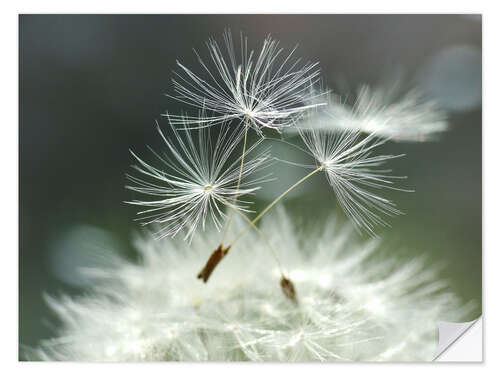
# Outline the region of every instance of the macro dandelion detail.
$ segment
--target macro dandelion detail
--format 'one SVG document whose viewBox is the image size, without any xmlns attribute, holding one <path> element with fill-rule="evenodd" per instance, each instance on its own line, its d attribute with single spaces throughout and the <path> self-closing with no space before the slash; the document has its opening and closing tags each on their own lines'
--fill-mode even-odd
<svg viewBox="0 0 500 375">
<path fill-rule="evenodd" d="M 375 134 L 379 137 L 402 142 L 415 142 L 430 141 L 438 139 L 440 134 L 448 129 L 447 116 L 445 112 L 439 108 L 437 104 L 425 97 L 422 91 L 417 88 L 405 91 L 401 87 L 401 83 L 397 81 L 391 85 L 381 85 L 373 88 L 368 85 L 362 85 L 356 93 L 354 102 L 350 104 L 347 100 L 335 94 L 322 96 L 322 100 L 327 103 L 321 110 L 314 113 L 310 116 L 303 126 L 312 128 L 342 132 L 346 130 L 362 132 L 366 134 Z"/>
<path fill-rule="evenodd" d="M 205 118 L 182 117 L 181 122 L 188 121 L 199 126 L 210 126 L 224 121 L 237 119 L 242 123 L 246 123 L 260 134 L 262 128 L 282 129 L 293 125 L 294 121 L 307 110 L 322 104 L 306 104 L 318 96 L 311 89 L 319 80 L 319 70 L 316 63 L 302 64 L 300 59 L 293 57 L 293 49 L 287 56 L 279 46 L 278 42 L 267 36 L 259 52 L 249 51 L 247 38 L 241 35 L 240 45 L 241 53 L 236 53 L 231 33 L 226 30 L 224 36 L 225 54 L 215 39 L 210 39 L 207 43 L 212 67 L 197 54 L 201 69 L 208 77 L 203 78 L 179 62 L 177 63 L 181 70 L 173 81 L 174 90 L 178 94 L 172 97 L 198 109 L 204 108 L 215 114 Z M 173 115 L 172 120 L 176 121 L 177 117 Z"/>
<path fill-rule="evenodd" d="M 135 245 L 140 257 L 139 263 L 131 263 L 111 254 L 113 266 L 89 268 L 85 271 L 93 288 L 84 296 L 75 298 L 63 297 L 47 297 L 48 302 L 62 324 L 57 338 L 43 341 L 39 347 L 28 349 L 27 354 L 31 359 L 86 361 L 198 361 L 202 360 L 223 361 L 241 360 L 264 361 L 382 361 L 429 360 L 433 358 L 437 345 L 435 322 L 439 319 L 458 320 L 469 308 L 448 291 L 446 283 L 437 280 L 438 269 L 428 265 L 424 258 L 403 262 L 382 256 L 379 240 L 360 242 L 351 225 L 341 225 L 332 218 L 312 237 L 299 230 L 286 212 L 281 209 L 264 219 L 263 231 L 284 259 L 288 273 L 295 283 L 298 303 L 294 304 L 276 288 L 281 274 L 268 256 L 260 238 L 253 233 L 246 236 L 217 272 L 219 276 L 207 284 L 198 283 L 193 276 L 197 262 L 207 254 L 206 243 L 218 239 L 218 231 L 212 228 L 195 237 L 191 243 L 176 239 L 155 240 L 146 234 L 138 238 Z M 232 229 L 236 232 L 247 224 L 238 216 Z"/>
<path fill-rule="evenodd" d="M 172 137 L 168 138 L 157 125 L 157 129 L 167 148 L 161 154 L 151 150 L 163 169 L 152 166 L 131 151 L 138 164 L 133 168 L 144 177 L 139 178 L 128 174 L 127 177 L 131 183 L 127 188 L 143 195 L 156 197 L 156 200 L 134 200 L 127 203 L 147 208 L 138 213 L 144 225 L 155 223 L 163 224 L 156 237 L 174 236 L 185 228 L 185 238 L 190 240 L 199 224 L 204 228 L 208 216 L 219 229 L 225 214 L 222 208 L 230 206 L 243 211 L 248 211 L 248 202 L 241 199 L 242 195 L 251 194 L 259 189 L 259 184 L 265 181 L 268 176 L 253 179 L 249 178 L 252 173 L 269 165 L 270 161 L 267 151 L 260 152 L 257 156 L 240 164 L 243 157 L 254 152 L 260 141 L 258 141 L 235 160 L 230 160 L 242 137 L 241 129 L 232 129 L 225 123 L 220 127 L 216 140 L 212 140 L 210 129 L 206 128 L 195 130 L 187 128 L 187 123 L 181 131 L 170 125 Z"/>
<path fill-rule="evenodd" d="M 322 89 L 319 64 L 295 57 L 297 47 L 287 51 L 269 36 L 256 49 L 242 33 L 235 44 L 231 33 L 225 30 L 222 43 L 211 37 L 206 43 L 208 57 L 195 51 L 198 67 L 178 60 L 169 97 L 186 106 L 177 113 L 164 112 L 156 123 L 157 138 L 162 147 L 148 147 L 149 157 L 130 149 L 133 164 L 125 179 L 126 196 L 118 201 L 134 206 L 140 234 L 134 233 L 134 258 L 104 230 L 73 231 L 57 243 L 58 253 L 96 232 L 100 244 L 94 247 L 76 285 L 87 288 L 81 295 L 44 295 L 55 316 L 55 337 L 23 348 L 23 355 L 30 360 L 67 361 L 402 361 L 432 360 L 437 353 L 437 321 L 462 321 L 474 308 L 474 303 L 463 303 L 443 279 L 436 261 L 421 255 L 405 258 L 399 235 L 413 225 L 406 224 L 392 192 L 415 193 L 399 184 L 407 177 L 393 173 L 390 163 L 403 156 L 409 144 L 392 144 L 399 152 L 384 152 L 390 142 L 416 142 L 410 147 L 422 147 L 416 143 L 436 139 L 448 128 L 446 114 L 416 88 L 405 92 L 398 84 L 375 87 L 361 86 L 354 101 L 341 101 L 335 92 Z M 302 168 L 287 179 L 273 178 L 271 166 L 281 168 L 280 162 Z M 398 218 L 402 224 L 391 239 L 379 238 L 378 228 L 391 226 Z M 298 186 L 310 189 L 289 204 L 302 211 L 286 211 L 284 202 Z M 265 196 L 259 194 L 270 179 L 282 184 Z M 323 193 L 311 187 L 313 178 L 328 188 Z M 339 210 L 322 217 L 318 209 L 333 210 L 337 201 Z M 273 141 L 281 144 L 284 156 L 273 152 Z M 76 246 L 77 250 L 67 253 L 82 257 L 84 246 Z M 288 147 L 301 150 L 296 163 Z M 409 172 L 411 186 L 417 186 Z M 300 215 L 310 209 L 313 215 Z"/>
<path fill-rule="evenodd" d="M 385 143 L 385 140 L 377 138 L 374 133 L 366 137 L 361 137 L 358 131 L 344 131 L 340 133 L 324 131 L 314 129 L 312 130 L 300 130 L 300 136 L 311 153 L 319 164 L 313 173 L 317 171 L 324 171 L 328 181 L 332 187 L 341 206 L 349 217 L 354 221 L 358 228 L 364 229 L 373 235 L 375 225 L 388 225 L 378 214 L 391 215 L 397 215 L 401 214 L 392 201 L 379 196 L 369 189 L 385 189 L 404 190 L 393 186 L 394 180 L 404 178 L 390 175 L 391 169 L 376 169 L 386 162 L 404 155 L 373 155 L 373 150 Z"/>
</svg>

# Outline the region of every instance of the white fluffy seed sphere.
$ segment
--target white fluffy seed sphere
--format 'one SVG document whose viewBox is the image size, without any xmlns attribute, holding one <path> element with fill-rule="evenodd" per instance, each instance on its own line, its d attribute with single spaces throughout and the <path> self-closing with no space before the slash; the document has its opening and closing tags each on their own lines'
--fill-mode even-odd
<svg viewBox="0 0 500 375">
<path fill-rule="evenodd" d="M 468 311 L 437 277 L 437 270 L 420 258 L 403 263 L 386 256 L 377 241 L 361 242 L 351 227 L 329 220 L 322 231 L 304 231 L 295 224 L 284 210 L 279 209 L 264 220 L 262 230 L 277 252 L 283 270 L 295 285 L 298 304 L 286 298 L 280 288 L 280 270 L 269 249 L 256 233 L 250 233 L 237 243 L 217 267 L 206 285 L 195 277 L 220 239 L 220 233 L 215 230 L 194 237 L 192 243 L 170 239 L 154 240 L 147 234 L 137 239 L 136 246 L 141 261 L 133 263 L 115 256 L 112 267 L 87 269 L 86 274 L 94 286 L 83 296 L 74 298 L 66 296 L 46 299 L 60 320 L 58 336 L 24 352 L 27 358 L 39 360 L 86 361 L 239 361 L 411 361 L 430 360 L 434 357 L 438 342 L 437 320 L 460 321 Z M 233 235 L 246 225 L 238 219 L 233 226 Z"/>
</svg>

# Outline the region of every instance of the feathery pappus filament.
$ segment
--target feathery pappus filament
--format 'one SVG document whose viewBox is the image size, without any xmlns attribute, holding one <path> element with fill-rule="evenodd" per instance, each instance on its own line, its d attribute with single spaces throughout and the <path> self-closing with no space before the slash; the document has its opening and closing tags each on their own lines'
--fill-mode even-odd
<svg viewBox="0 0 500 375">
<path fill-rule="evenodd" d="M 248 48 L 247 38 L 241 35 L 240 46 L 241 51 L 236 52 L 230 31 L 226 31 L 223 36 L 225 49 L 225 54 L 216 40 L 212 38 L 206 43 L 210 56 L 209 64 L 196 53 L 204 75 L 198 75 L 178 61 L 177 63 L 182 72 L 174 74 L 178 77 L 172 80 L 176 94 L 173 98 L 196 108 L 203 108 L 215 114 L 209 118 L 200 118 L 171 116 L 174 123 L 188 121 L 194 126 L 208 126 L 224 121 L 237 119 L 242 123 L 247 119 L 250 126 L 260 134 L 262 128 L 272 128 L 278 131 L 289 126 L 308 109 L 322 105 L 322 103 L 307 104 L 313 101 L 317 94 L 310 88 L 320 79 L 317 63 L 302 63 L 300 59 L 292 56 L 295 49 L 286 55 L 277 41 L 267 37 L 264 41 L 261 49 L 256 53 Z"/>
<path fill-rule="evenodd" d="M 367 134 L 375 133 L 379 137 L 401 142 L 416 142 L 431 141 L 437 139 L 441 133 L 448 129 L 447 117 L 445 112 L 439 108 L 435 102 L 426 98 L 424 94 L 417 87 L 407 91 L 402 91 L 400 83 L 397 81 L 391 85 L 381 85 L 373 88 L 368 85 L 362 85 L 356 93 L 355 100 L 352 104 L 333 94 L 321 98 L 328 104 L 322 107 L 320 111 L 315 111 L 304 122 L 303 127 L 321 129 L 341 132 L 346 130 L 357 131 Z"/>
<path fill-rule="evenodd" d="M 144 207 L 138 214 L 144 225 L 155 223 L 161 224 L 161 229 L 156 233 L 157 237 L 174 236 L 181 231 L 185 231 L 185 239 L 191 239 L 196 229 L 200 224 L 204 229 L 207 218 L 211 219 L 217 228 L 221 227 L 222 220 L 225 216 L 224 208 L 249 211 L 249 202 L 241 200 L 240 196 L 254 193 L 259 188 L 259 184 L 268 180 L 269 174 L 253 179 L 249 177 L 256 171 L 268 166 L 271 160 L 267 151 L 255 152 L 261 141 L 257 141 L 241 155 L 232 155 L 239 145 L 242 135 L 242 128 L 231 128 L 226 122 L 219 124 L 214 141 L 210 128 L 189 129 L 186 121 L 180 131 L 171 124 L 169 128 L 171 135 L 167 135 L 157 126 L 158 131 L 166 147 L 165 152 L 159 153 L 151 150 L 160 167 L 155 167 L 131 151 L 137 164 L 132 167 L 142 176 L 140 178 L 127 173 L 127 178 L 131 183 L 127 188 L 143 195 L 155 198 L 150 200 L 138 199 L 126 202 L 131 204 Z M 238 184 L 242 156 L 246 158 L 241 169 L 241 180 Z M 257 155 L 250 159 L 250 153 Z"/>
<path fill-rule="evenodd" d="M 412 191 L 397 188 L 393 186 L 394 180 L 407 178 L 396 176 L 390 176 L 391 170 L 377 168 L 388 161 L 405 155 L 373 155 L 373 150 L 385 143 L 386 139 L 380 139 L 374 134 L 363 137 L 359 131 L 345 130 L 339 133 L 315 129 L 305 130 L 301 129 L 299 133 L 306 146 L 319 164 L 316 170 L 325 172 L 328 181 L 333 189 L 340 204 L 347 215 L 351 218 L 358 228 L 363 229 L 372 234 L 376 225 L 388 225 L 379 214 L 392 216 L 402 214 L 395 206 L 393 202 L 376 194 L 373 190 L 390 189 L 404 191 Z"/>
</svg>

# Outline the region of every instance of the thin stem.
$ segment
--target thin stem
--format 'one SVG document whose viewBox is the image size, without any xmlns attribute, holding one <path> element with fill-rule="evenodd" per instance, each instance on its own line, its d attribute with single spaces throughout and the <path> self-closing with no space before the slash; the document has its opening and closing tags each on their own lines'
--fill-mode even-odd
<svg viewBox="0 0 500 375">
<path fill-rule="evenodd" d="M 233 201 L 233 205 L 235 205 L 237 198 L 239 189 L 241 182 L 242 172 L 243 168 L 247 142 L 248 127 L 248 123 L 249 119 L 247 115 L 245 118 L 245 127 L 244 136 L 243 147 L 240 166 L 238 179 L 237 183 L 236 192 Z M 221 244 L 223 244 L 232 222 L 233 214 L 234 211 L 230 211 L 227 223 L 224 230 L 222 235 Z"/>
<path fill-rule="evenodd" d="M 223 198 L 219 196 L 217 197 L 230 206 L 232 210 L 238 214 L 247 221 L 247 222 L 259 235 L 269 248 L 275 260 L 276 261 L 282 275 L 284 275 L 283 269 L 276 252 L 274 248 L 268 240 L 264 234 L 246 215 L 241 212 L 233 205 L 232 205 Z"/>
<path fill-rule="evenodd" d="M 259 213 L 250 223 L 251 225 L 255 225 L 255 223 L 263 217 L 265 213 L 266 213 L 277 203 L 287 194 L 316 173 L 324 169 L 324 165 L 322 165 L 302 178 L 286 190 L 281 194 L 272 202 Z M 231 243 L 231 246 L 234 246 L 241 237 L 249 231 L 249 227 L 239 233 L 236 237 Z"/>
</svg>

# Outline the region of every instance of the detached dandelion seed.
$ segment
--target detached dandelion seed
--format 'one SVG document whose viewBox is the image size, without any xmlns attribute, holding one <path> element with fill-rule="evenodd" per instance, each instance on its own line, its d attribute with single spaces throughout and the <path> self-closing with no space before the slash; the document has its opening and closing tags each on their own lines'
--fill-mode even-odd
<svg viewBox="0 0 500 375">
<path fill-rule="evenodd" d="M 126 176 L 133 183 L 126 188 L 144 195 L 158 198 L 154 200 L 133 200 L 126 203 L 146 207 L 146 209 L 138 213 L 144 225 L 155 223 L 162 224 L 162 228 L 156 233 L 156 237 L 174 236 L 181 231 L 185 231 L 185 239 L 191 239 L 196 229 L 200 224 L 204 228 L 208 216 L 219 229 L 225 214 L 223 208 L 229 206 L 228 200 L 234 201 L 231 206 L 238 210 L 249 211 L 249 202 L 242 200 L 240 196 L 254 193 L 264 181 L 268 180 L 268 175 L 254 179 L 248 177 L 253 173 L 269 165 L 270 159 L 267 150 L 241 165 L 240 161 L 245 155 L 254 152 L 260 141 L 246 150 L 244 154 L 232 162 L 230 159 L 238 145 L 242 135 L 241 129 L 230 129 L 227 123 L 221 124 L 216 141 L 211 140 L 210 129 L 206 128 L 194 130 L 188 128 L 185 122 L 183 130 L 179 131 L 170 126 L 173 137 L 167 138 L 157 125 L 157 129 L 166 146 L 166 152 L 160 154 L 153 152 L 162 169 L 149 164 L 132 152 L 133 157 L 139 163 L 133 167 L 144 177 Z M 196 132 L 198 139 L 193 139 Z"/>
<path fill-rule="evenodd" d="M 434 140 L 438 138 L 440 134 L 448 129 L 447 117 L 445 112 L 438 107 L 433 101 L 426 99 L 425 95 L 416 88 L 405 92 L 401 88 L 399 82 L 389 86 L 383 86 L 372 88 L 367 85 L 361 86 L 357 93 L 355 101 L 352 105 L 334 95 L 329 95 L 329 98 L 323 98 L 328 104 L 305 121 L 303 127 L 313 128 L 341 132 L 346 130 L 362 132 L 366 134 L 375 134 L 379 137 L 395 141 L 408 142 L 418 142 Z"/>
<path fill-rule="evenodd" d="M 187 116 L 171 116 L 173 125 L 179 121 L 184 125 L 188 123 L 194 127 L 205 127 L 235 120 L 244 126 L 244 139 L 239 174 L 234 193 L 234 200 L 238 196 L 246 152 L 248 128 L 252 128 L 263 136 L 262 128 L 271 128 L 278 131 L 293 124 L 306 110 L 322 105 L 321 103 L 305 104 L 315 99 L 315 93 L 310 89 L 319 79 L 319 70 L 316 63 L 301 64 L 300 60 L 293 57 L 293 51 L 285 55 L 275 39 L 266 38 L 259 53 L 254 55 L 254 51 L 248 49 L 248 41 L 242 34 L 240 40 L 241 58 L 237 59 L 231 33 L 227 30 L 223 36 L 226 50 L 225 54 L 215 40 L 210 38 L 207 45 L 213 65 L 211 69 L 196 52 L 198 59 L 206 77 L 201 77 L 179 62 L 176 62 L 181 69 L 173 83 L 176 94 L 173 98 L 197 108 L 210 111 L 212 116 L 194 118 Z M 212 253 L 204 268 L 198 275 L 205 283 L 213 270 L 231 248 L 224 245 L 225 237 L 230 228 L 234 212 L 230 211 L 228 218 L 218 247 Z"/>
<path fill-rule="evenodd" d="M 316 63 L 301 64 L 301 60 L 292 57 L 294 50 L 287 55 L 279 47 L 279 43 L 269 37 L 265 39 L 260 52 L 249 51 L 246 37 L 241 36 L 240 47 L 241 58 L 238 60 L 230 31 L 226 31 L 223 36 L 226 52 L 225 54 L 215 39 L 210 39 L 207 44 L 213 66 L 211 67 L 197 54 L 198 60 L 206 75 L 204 79 L 179 62 L 176 62 L 181 69 L 173 83 L 176 94 L 173 98 L 196 108 L 205 108 L 215 114 L 206 118 L 179 117 L 173 116 L 173 121 L 188 121 L 195 126 L 208 126 L 229 120 L 248 121 L 248 125 L 261 134 L 261 128 L 282 129 L 293 125 L 294 121 L 307 110 L 319 106 L 323 103 L 307 104 L 315 98 L 315 93 L 310 89 L 319 79 L 319 70 Z"/>
<path fill-rule="evenodd" d="M 402 214 L 391 200 L 383 198 L 368 190 L 368 188 L 383 189 L 382 188 L 411 192 L 411 190 L 400 189 L 392 186 L 394 179 L 404 179 L 405 177 L 390 176 L 391 170 L 372 169 L 390 160 L 404 155 L 386 155 L 372 156 L 373 150 L 387 141 L 378 138 L 373 134 L 363 138 L 359 132 L 345 131 L 339 134 L 315 129 L 299 129 L 299 134 L 309 150 L 309 154 L 315 158 L 319 165 L 309 173 L 288 188 L 263 209 L 250 223 L 254 225 L 273 207 L 283 199 L 287 194 L 319 172 L 324 171 L 328 181 L 332 187 L 343 209 L 356 225 L 357 229 L 363 229 L 375 236 L 374 229 L 376 225 L 388 225 L 378 214 L 384 214 L 389 216 Z M 239 233 L 231 243 L 232 247 L 248 232 L 249 228 Z"/>
<path fill-rule="evenodd" d="M 357 227 L 365 230 L 372 234 L 376 225 L 388 225 L 378 214 L 382 214 L 391 216 L 401 214 L 393 202 L 378 195 L 368 189 L 390 189 L 404 191 L 411 191 L 393 187 L 394 180 L 405 178 L 390 175 L 391 170 L 376 169 L 381 165 L 390 160 L 403 156 L 404 155 L 372 155 L 373 150 L 387 141 L 377 138 L 375 133 L 363 138 L 359 131 L 343 131 L 341 134 L 318 130 L 300 130 L 300 135 L 310 152 L 320 165 L 315 171 L 324 171 L 328 181 L 334 191 L 341 206 L 349 217 L 353 220 Z"/>
</svg>

